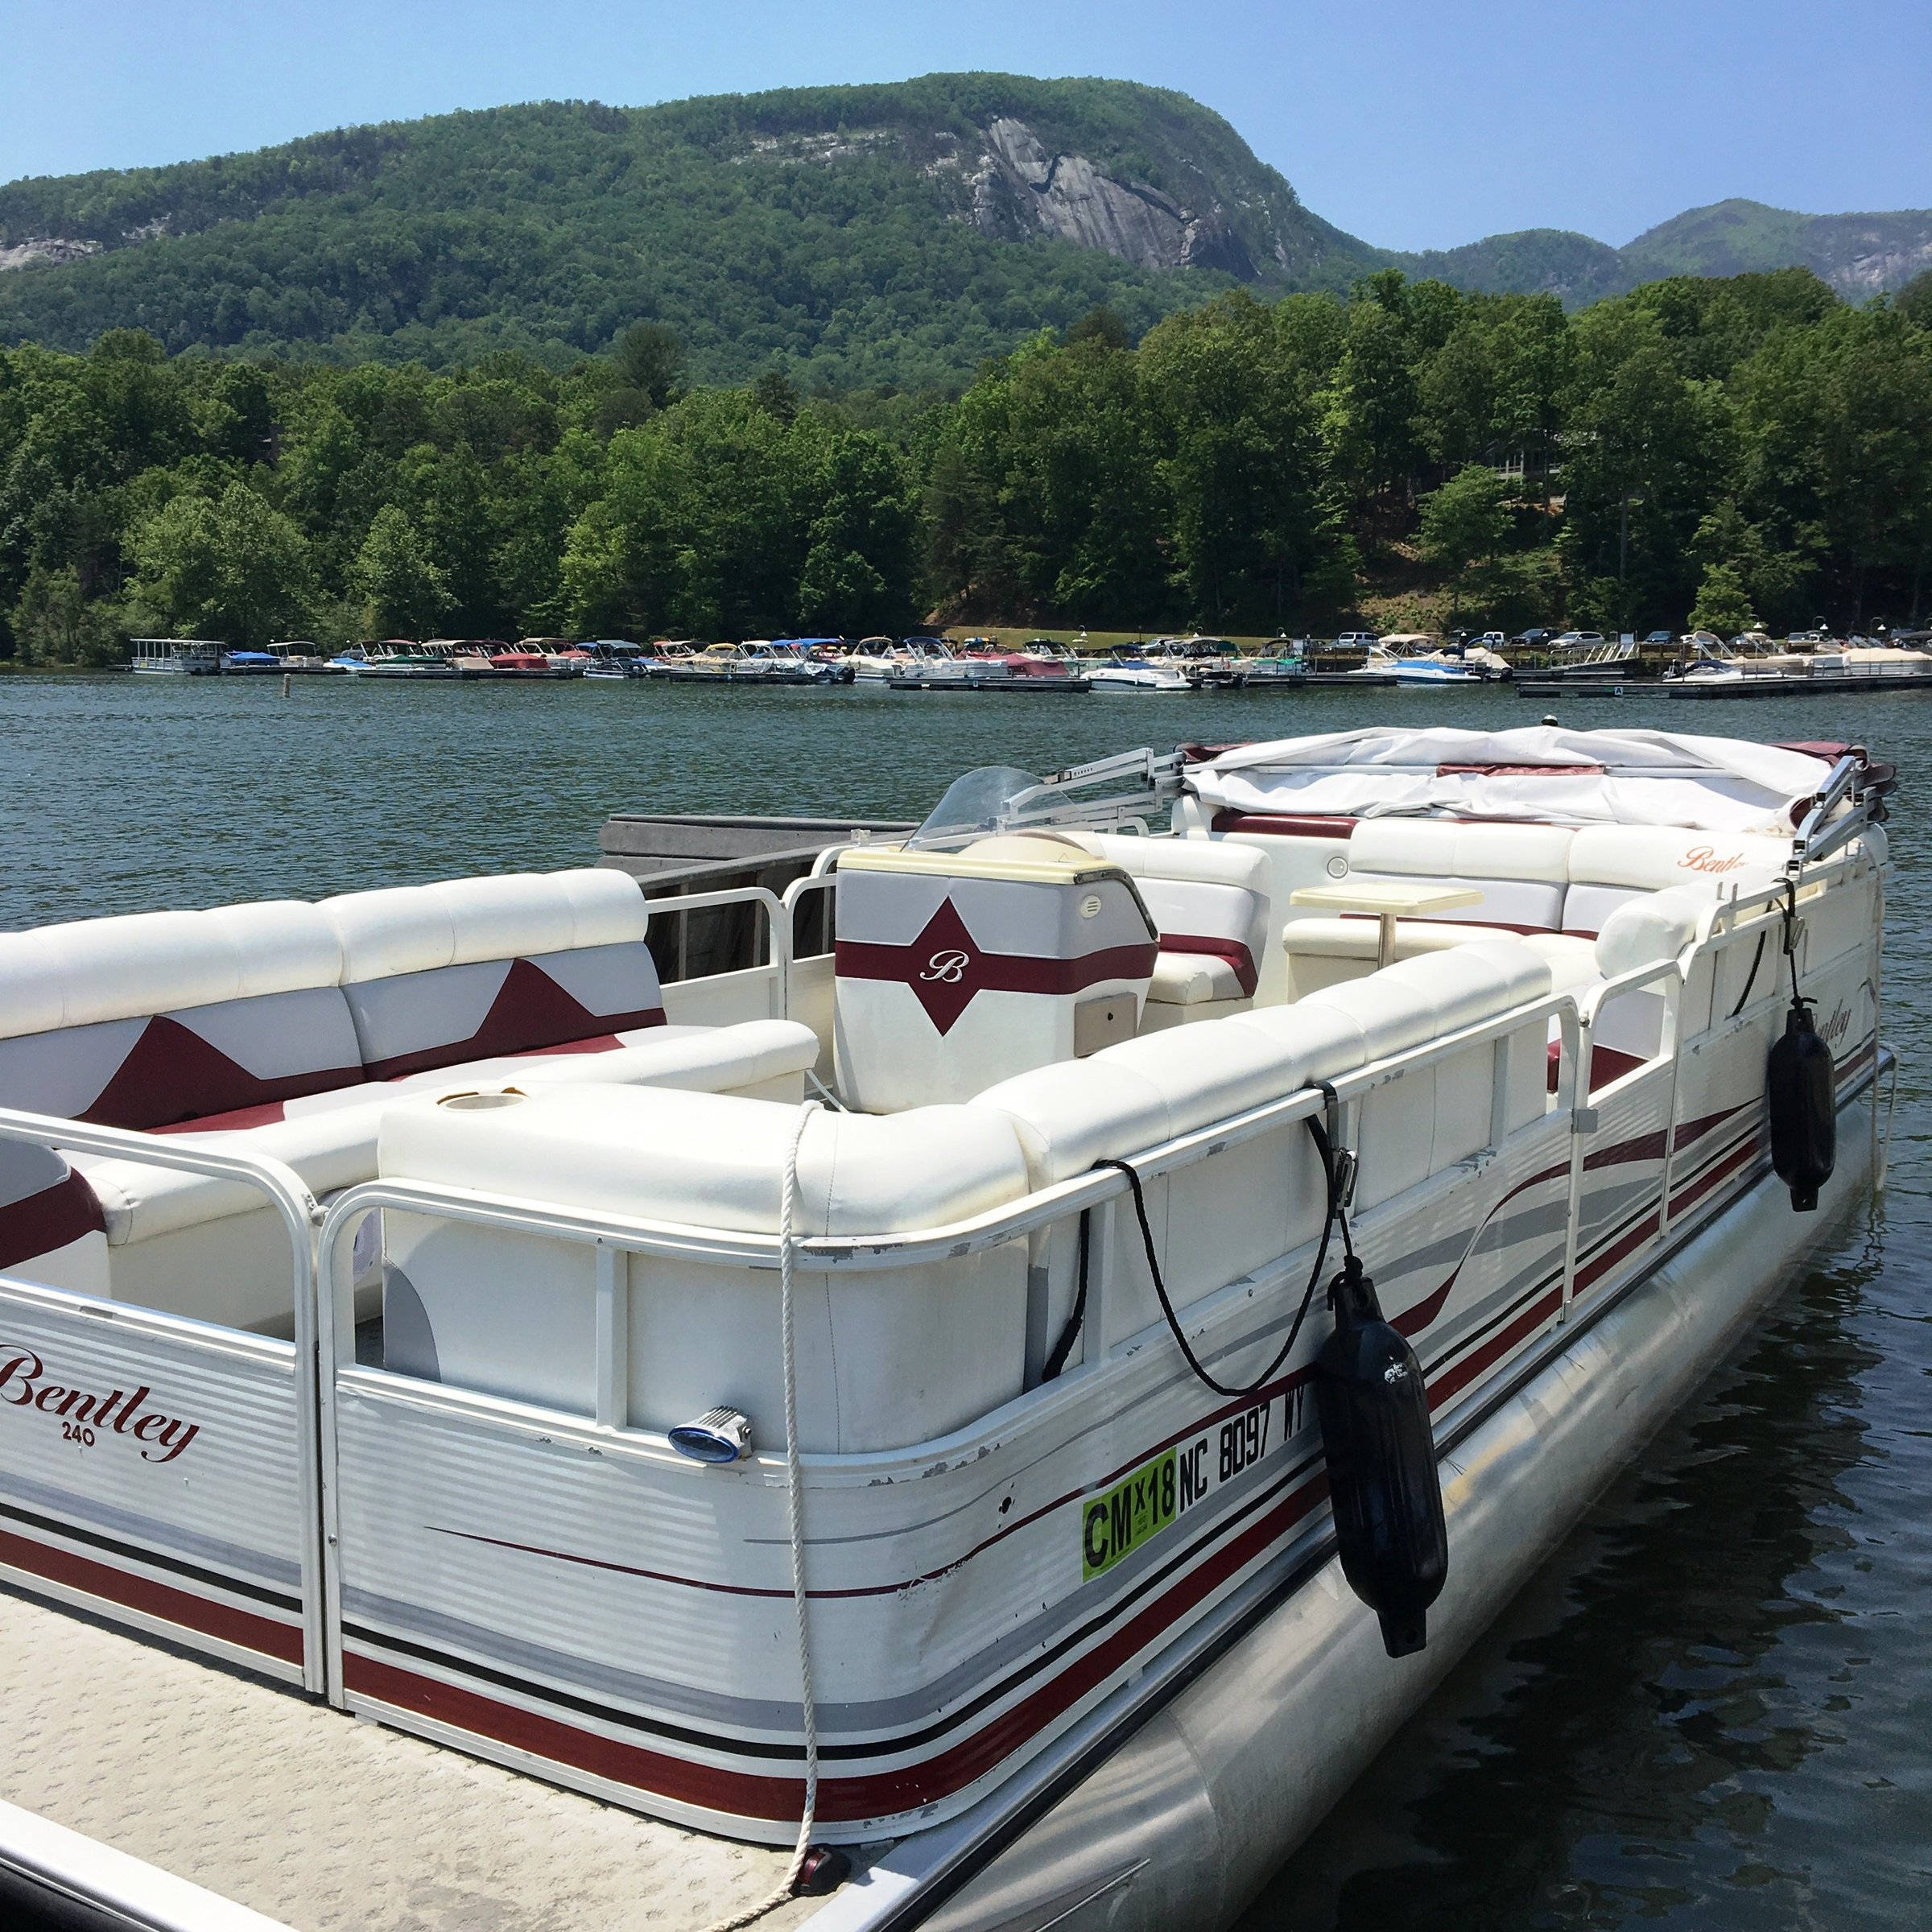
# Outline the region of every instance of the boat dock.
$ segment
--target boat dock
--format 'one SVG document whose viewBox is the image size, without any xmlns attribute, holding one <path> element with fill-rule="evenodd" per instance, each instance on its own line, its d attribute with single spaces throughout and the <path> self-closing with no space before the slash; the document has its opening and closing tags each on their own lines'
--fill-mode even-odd
<svg viewBox="0 0 1932 1932">
<path fill-rule="evenodd" d="M 1654 687 L 1662 693 L 1677 699 L 1761 698 L 1798 695 L 1832 695 L 1903 690 L 1932 691 L 1932 676 L 1917 671 L 1903 673 L 1750 673 L 1736 679 L 1691 679 L 1665 680 Z"/>
</svg>

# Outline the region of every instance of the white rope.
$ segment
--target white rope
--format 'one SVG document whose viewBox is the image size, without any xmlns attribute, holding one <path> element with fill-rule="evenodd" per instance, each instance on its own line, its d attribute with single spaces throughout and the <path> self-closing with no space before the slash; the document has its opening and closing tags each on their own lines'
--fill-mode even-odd
<svg viewBox="0 0 1932 1932">
<path fill-rule="evenodd" d="M 793 1290 L 795 1255 L 793 1227 L 798 1191 L 798 1160 L 803 1131 L 820 1104 L 809 1099 L 802 1104 L 787 1147 L 782 1175 L 778 1232 L 783 1399 L 786 1443 L 788 1525 L 806 1758 L 804 1800 L 799 1835 L 788 1870 L 773 1893 L 738 1913 L 708 1926 L 703 1932 L 737 1932 L 791 1898 L 811 1848 L 819 1778 L 819 1746 L 808 1639 L 803 1509 L 803 1476 L 798 1439 Z"/>
</svg>

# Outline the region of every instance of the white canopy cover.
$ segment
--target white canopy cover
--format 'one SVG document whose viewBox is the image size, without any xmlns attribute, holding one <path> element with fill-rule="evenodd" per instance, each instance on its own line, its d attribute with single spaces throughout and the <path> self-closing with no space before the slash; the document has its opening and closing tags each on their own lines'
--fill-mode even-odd
<svg viewBox="0 0 1932 1932">
<path fill-rule="evenodd" d="M 1488 732 L 1468 729 L 1373 728 L 1242 746 L 1188 768 L 1187 784 L 1206 806 L 1258 814 L 1352 817 L 1408 815 L 1536 820 L 1563 824 L 1627 824 L 1789 835 L 1830 773 L 1827 760 L 1804 753 L 1738 740 L 1656 731 L 1594 732 L 1538 726 Z"/>
</svg>

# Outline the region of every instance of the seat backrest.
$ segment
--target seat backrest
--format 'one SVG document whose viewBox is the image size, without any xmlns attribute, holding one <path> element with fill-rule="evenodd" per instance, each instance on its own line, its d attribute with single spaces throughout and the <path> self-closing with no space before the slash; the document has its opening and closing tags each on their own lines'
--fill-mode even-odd
<svg viewBox="0 0 1932 1932">
<path fill-rule="evenodd" d="M 1356 1199 L 1365 1209 L 1469 1156 L 1489 1141 L 1493 1124 L 1498 1052 L 1508 1054 L 1502 1127 L 1510 1133 L 1540 1118 L 1546 1108 L 1546 1020 L 1539 1015 L 1501 1041 L 1469 1046 L 1372 1091 L 1362 1101 L 1357 1138 L 1361 1162 Z M 1499 936 L 1395 963 L 1369 976 L 1310 993 L 1296 1005 L 1346 1018 L 1360 1028 L 1362 1063 L 1429 1044 L 1548 995 L 1553 981 L 1547 963 L 1520 939 Z"/>
<path fill-rule="evenodd" d="M 800 1126 L 796 1107 L 733 1096 L 590 1085 L 475 1109 L 473 1096 L 402 1100 L 383 1112 L 378 1160 L 384 1176 L 446 1182 L 683 1224 L 768 1235 L 778 1231 L 786 1151 Z M 798 1443 L 811 1453 L 890 1450 L 943 1435 L 1021 1393 L 1026 1345 L 1028 1244 L 1023 1236 L 987 1250 L 875 1270 L 804 1276 L 797 1313 Z M 385 1303 L 393 1368 L 588 1414 L 597 1402 L 596 1268 L 582 1243 L 515 1240 L 464 1223 L 385 1212 Z M 939 1106 L 882 1118 L 825 1110 L 810 1117 L 798 1144 L 796 1230 L 801 1236 L 890 1233 L 947 1225 L 1021 1199 L 1027 1191 L 1027 1169 L 1010 1124 L 991 1112 Z M 723 1402 L 745 1413 L 760 1448 L 782 1445 L 785 1424 L 778 1278 L 768 1267 L 651 1257 L 627 1270 L 631 1331 L 650 1340 L 629 1353 L 629 1410 L 633 1425 L 666 1430 Z"/>
<path fill-rule="evenodd" d="M 1017 1131 L 1036 1189 L 1086 1171 L 1096 1160 L 1125 1157 L 1344 1071 L 1360 1061 L 1360 1030 L 1336 1015 L 1272 1005 L 1146 1036 L 1105 1050 L 1082 1062 L 1043 1067 L 986 1088 L 971 1101 L 969 1113 L 999 1112 Z M 1202 1162 L 1146 1183 L 1144 1198 L 1165 1283 L 1177 1308 L 1215 1290 L 1318 1233 L 1324 1198 L 1310 1138 L 1298 1121 L 1214 1153 Z M 1105 1337 L 1082 1339 L 1084 1349 L 1107 1346 L 1161 1317 L 1130 1208 L 1122 1208 L 1105 1299 Z M 1078 1290 L 1078 1224 L 1058 1224 L 1048 1245 L 1041 1292 L 1041 1341 L 1061 1331 Z"/>
<path fill-rule="evenodd" d="M 1162 952 L 1206 954 L 1227 960 L 1245 996 L 1253 997 L 1263 969 L 1272 928 L 1267 861 L 1257 851 L 1201 840 L 1086 833 L 1078 843 L 1114 863 L 1131 876 L 1158 930 Z"/>
<path fill-rule="evenodd" d="M 1348 874 L 1464 886 L 1481 893 L 1478 903 L 1429 915 L 1445 922 L 1476 923 L 1517 933 L 1561 930 L 1571 830 L 1562 826 L 1393 817 L 1360 821 L 1348 848 Z"/>
<path fill-rule="evenodd" d="M 555 873 L 502 875 L 342 895 L 317 908 L 339 939 L 344 958 L 344 989 L 368 1078 L 388 1079 L 477 1059 L 535 1051 L 595 1040 L 664 1022 L 661 985 L 644 936 L 648 915 L 638 881 L 616 869 L 588 869 Z"/>
<path fill-rule="evenodd" d="M 314 906 L 283 900 L 76 922 L 0 936 L 0 1104 L 114 1127 L 143 1129 L 237 1113 L 274 1117 L 284 1101 L 361 1080 L 357 1039 L 339 986 L 343 954 L 333 931 Z"/>
<path fill-rule="evenodd" d="M 1587 827 L 1576 833 L 1570 850 L 1562 930 L 1580 936 L 1594 937 L 1603 931 L 1613 912 L 1646 894 L 1667 889 L 1686 889 L 1707 899 L 1729 890 L 1752 890 L 1772 883 L 1781 874 L 1792 851 L 1790 840 L 1757 834 L 1715 832 L 1674 827 L 1620 826 Z"/>
<path fill-rule="evenodd" d="M 928 1103 L 964 1100 L 998 1078 L 1092 1052 L 1135 1033 L 1158 950 L 1157 934 L 1133 882 L 1120 868 L 1063 838 L 1024 834 L 985 839 L 958 854 L 861 847 L 840 858 L 834 988 L 834 1055 L 841 1096 L 865 1112 L 894 1112 Z"/>
</svg>

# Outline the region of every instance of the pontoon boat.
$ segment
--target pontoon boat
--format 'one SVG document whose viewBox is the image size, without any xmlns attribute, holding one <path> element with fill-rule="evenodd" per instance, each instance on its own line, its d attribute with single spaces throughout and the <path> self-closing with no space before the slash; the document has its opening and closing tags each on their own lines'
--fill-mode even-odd
<svg viewBox="0 0 1932 1932">
<path fill-rule="evenodd" d="M 720 893 L 764 923 L 764 946 L 713 977 L 660 984 L 647 899 L 624 872 L 570 871 L 80 922 L 0 937 L 0 1570 L 12 1583 L 433 1740 L 712 1835 L 782 1845 L 850 1847 L 857 1869 L 814 1925 L 967 1928 L 1227 1925 L 1632 1453 L 1733 1344 L 1802 1253 L 1880 1171 L 1885 769 L 1858 751 L 1658 733 L 1374 729 L 1253 745 L 1196 760 L 1142 751 L 1042 779 L 1000 769 L 960 779 L 916 835 L 839 845 L 786 893 Z M 795 918 L 836 902 L 832 949 L 795 954 Z"/>
</svg>

